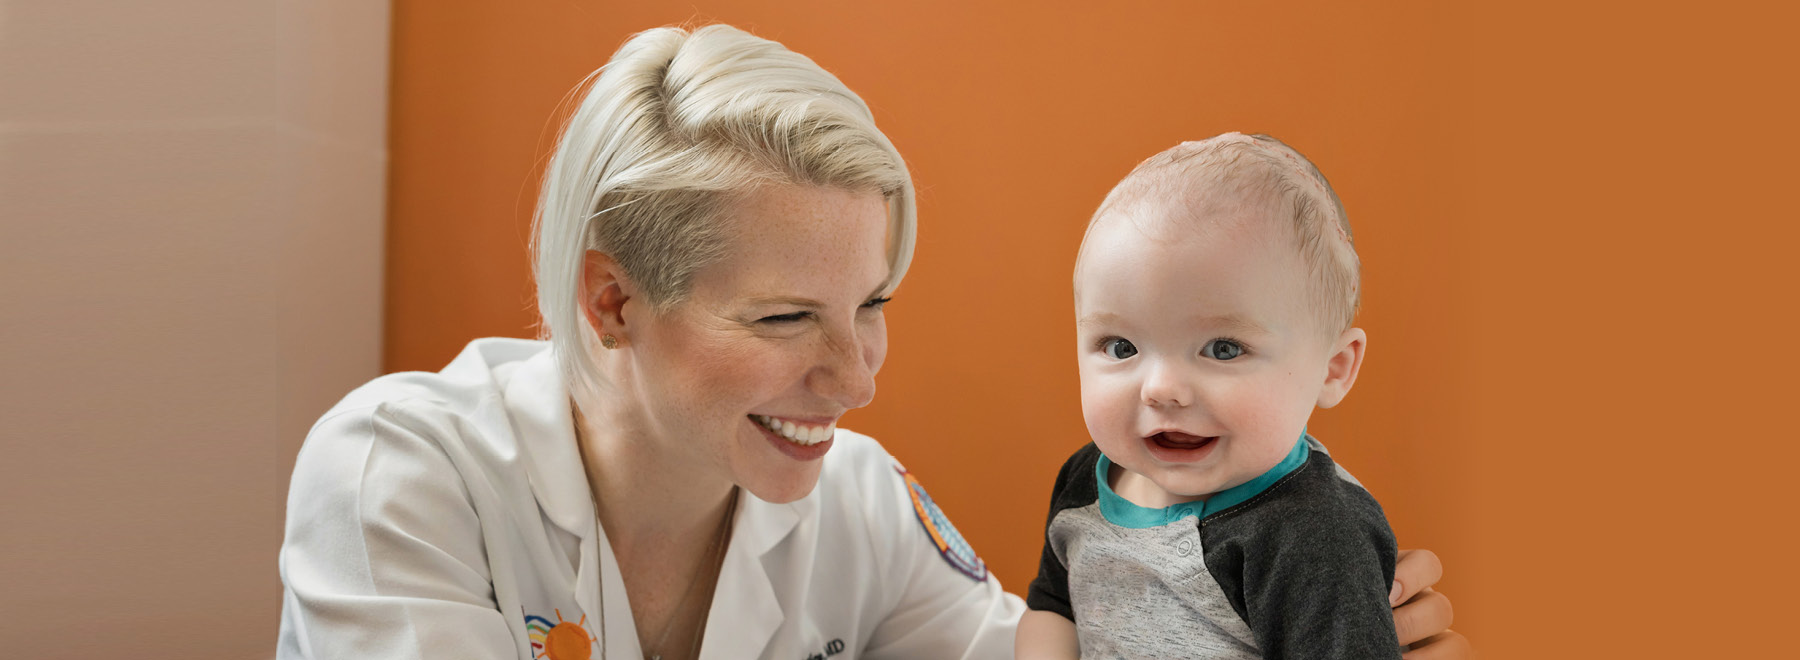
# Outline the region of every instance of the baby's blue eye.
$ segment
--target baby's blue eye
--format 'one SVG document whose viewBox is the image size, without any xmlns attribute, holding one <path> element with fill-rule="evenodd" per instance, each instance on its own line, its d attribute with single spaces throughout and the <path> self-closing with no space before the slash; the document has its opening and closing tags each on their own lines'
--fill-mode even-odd
<svg viewBox="0 0 1800 660">
<path fill-rule="evenodd" d="M 1209 358 L 1224 361 L 1231 360 L 1244 355 L 1245 349 L 1243 345 L 1234 340 L 1226 339 L 1215 339 L 1207 343 L 1201 350 L 1202 355 Z"/>
<path fill-rule="evenodd" d="M 1110 338 L 1103 341 L 1101 345 L 1102 352 L 1109 357 L 1120 360 L 1130 358 L 1138 353 L 1138 349 L 1129 340 L 1122 338 Z"/>
</svg>

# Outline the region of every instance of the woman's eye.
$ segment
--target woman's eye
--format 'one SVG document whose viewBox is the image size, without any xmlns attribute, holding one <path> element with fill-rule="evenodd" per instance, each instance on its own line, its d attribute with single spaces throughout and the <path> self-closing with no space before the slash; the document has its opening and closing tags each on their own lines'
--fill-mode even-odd
<svg viewBox="0 0 1800 660">
<path fill-rule="evenodd" d="M 1201 352 L 1203 356 L 1222 361 L 1232 360 L 1243 355 L 1245 350 L 1241 344 L 1233 340 L 1227 339 L 1216 339 L 1209 342 L 1203 347 Z"/>
<path fill-rule="evenodd" d="M 1138 350 L 1129 340 L 1122 338 L 1111 338 L 1102 342 L 1101 349 L 1105 355 L 1114 359 L 1127 359 L 1137 354 Z"/>
<path fill-rule="evenodd" d="M 770 316 L 759 319 L 759 322 L 766 323 L 788 323 L 802 320 L 809 316 L 811 312 L 803 311 L 787 314 Z"/>
<path fill-rule="evenodd" d="M 879 310 L 883 308 L 885 304 L 891 301 L 892 297 L 878 297 L 867 302 L 862 305 L 863 308 Z"/>
</svg>

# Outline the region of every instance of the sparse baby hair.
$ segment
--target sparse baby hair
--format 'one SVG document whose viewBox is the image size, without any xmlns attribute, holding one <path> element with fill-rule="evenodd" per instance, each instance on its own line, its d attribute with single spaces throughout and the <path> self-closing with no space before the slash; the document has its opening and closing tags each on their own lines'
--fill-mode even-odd
<svg viewBox="0 0 1800 660">
<path fill-rule="evenodd" d="M 1360 304 L 1360 262 L 1342 203 L 1322 173 L 1304 155 L 1274 137 L 1231 132 L 1203 140 L 1186 142 L 1161 152 L 1140 163 L 1111 190 L 1089 222 L 1088 234 L 1108 216 L 1145 204 L 1181 204 L 1199 213 L 1202 208 L 1241 208 L 1252 205 L 1270 209 L 1274 217 L 1289 220 L 1302 257 L 1309 270 L 1309 287 L 1325 331 L 1335 335 L 1351 327 Z"/>
</svg>

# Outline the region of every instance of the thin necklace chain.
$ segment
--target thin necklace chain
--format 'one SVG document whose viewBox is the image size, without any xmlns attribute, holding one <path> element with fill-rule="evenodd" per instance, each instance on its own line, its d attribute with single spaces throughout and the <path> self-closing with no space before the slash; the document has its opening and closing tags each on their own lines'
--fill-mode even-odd
<svg viewBox="0 0 1800 660">
<path fill-rule="evenodd" d="M 733 526 L 741 488 L 734 485 L 720 529 L 716 536 L 712 555 L 712 567 L 722 573 L 723 548 Z M 600 659 L 605 660 L 607 656 L 606 629 L 606 601 L 604 585 L 604 569 L 597 567 L 597 587 L 599 598 L 598 606 Z M 680 610 L 700 580 L 697 573 L 666 624 L 656 647 L 660 649 L 671 631 L 674 620 L 679 618 Z M 697 658 L 698 647 L 704 631 L 704 624 L 696 630 L 690 650 L 690 657 Z M 600 529 L 599 508 L 590 483 L 589 492 L 596 530 Z M 583 472 L 591 481 L 592 475 L 587 470 L 587 451 L 579 451 L 583 464 Z M 578 443 L 581 437 L 579 407 L 575 411 Z M 661 660 L 660 652 L 651 655 L 651 660 Z M 702 624 L 707 619 L 703 611 Z"/>
<path fill-rule="evenodd" d="M 741 488 L 734 486 L 720 530 L 716 535 L 714 547 L 712 551 L 712 566 L 722 571 L 722 551 L 734 521 Z M 597 589 L 599 593 L 599 621 L 601 660 L 606 660 L 607 650 L 605 635 L 606 600 L 604 586 L 604 569 L 597 570 Z M 700 580 L 697 573 L 682 598 L 675 607 L 669 622 L 665 623 L 664 630 L 655 648 L 660 649 L 666 641 L 675 620 L 679 618 L 680 608 L 684 605 Z M 703 624 L 696 630 L 690 649 L 690 657 L 698 658 L 697 653 L 704 628 Z M 595 514 L 595 525 L 599 527 L 597 500 L 593 496 L 590 489 L 590 498 Z M 661 660 L 661 653 L 651 653 L 650 660 Z"/>
<path fill-rule="evenodd" d="M 675 624 L 680 618 L 681 611 L 692 595 L 701 581 L 702 572 L 697 571 L 681 598 L 675 606 L 657 642 L 651 649 L 650 660 L 661 660 L 661 652 Z M 722 561 L 722 548 L 730 530 L 735 514 L 739 490 L 735 485 L 726 511 L 708 558 L 710 566 L 718 568 Z M 704 629 L 703 625 L 697 627 L 690 650 L 690 657 L 697 657 L 697 649 Z M 704 611 L 701 619 L 705 621 Z"/>
</svg>

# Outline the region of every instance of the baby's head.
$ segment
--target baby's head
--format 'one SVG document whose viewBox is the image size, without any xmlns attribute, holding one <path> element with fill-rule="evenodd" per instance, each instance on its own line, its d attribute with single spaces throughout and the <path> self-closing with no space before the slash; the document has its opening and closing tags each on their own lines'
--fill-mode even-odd
<svg viewBox="0 0 1800 660">
<path fill-rule="evenodd" d="M 1112 462 L 1153 482 L 1174 501 L 1197 499 L 1246 482 L 1275 466 L 1295 446 L 1314 407 L 1336 406 L 1354 383 L 1367 341 L 1362 330 L 1351 326 L 1359 301 L 1359 263 L 1340 201 L 1317 169 L 1297 152 L 1274 138 L 1233 133 L 1179 145 L 1145 160 L 1111 191 L 1092 219 L 1076 262 L 1075 289 L 1083 409 L 1092 438 Z"/>
</svg>

